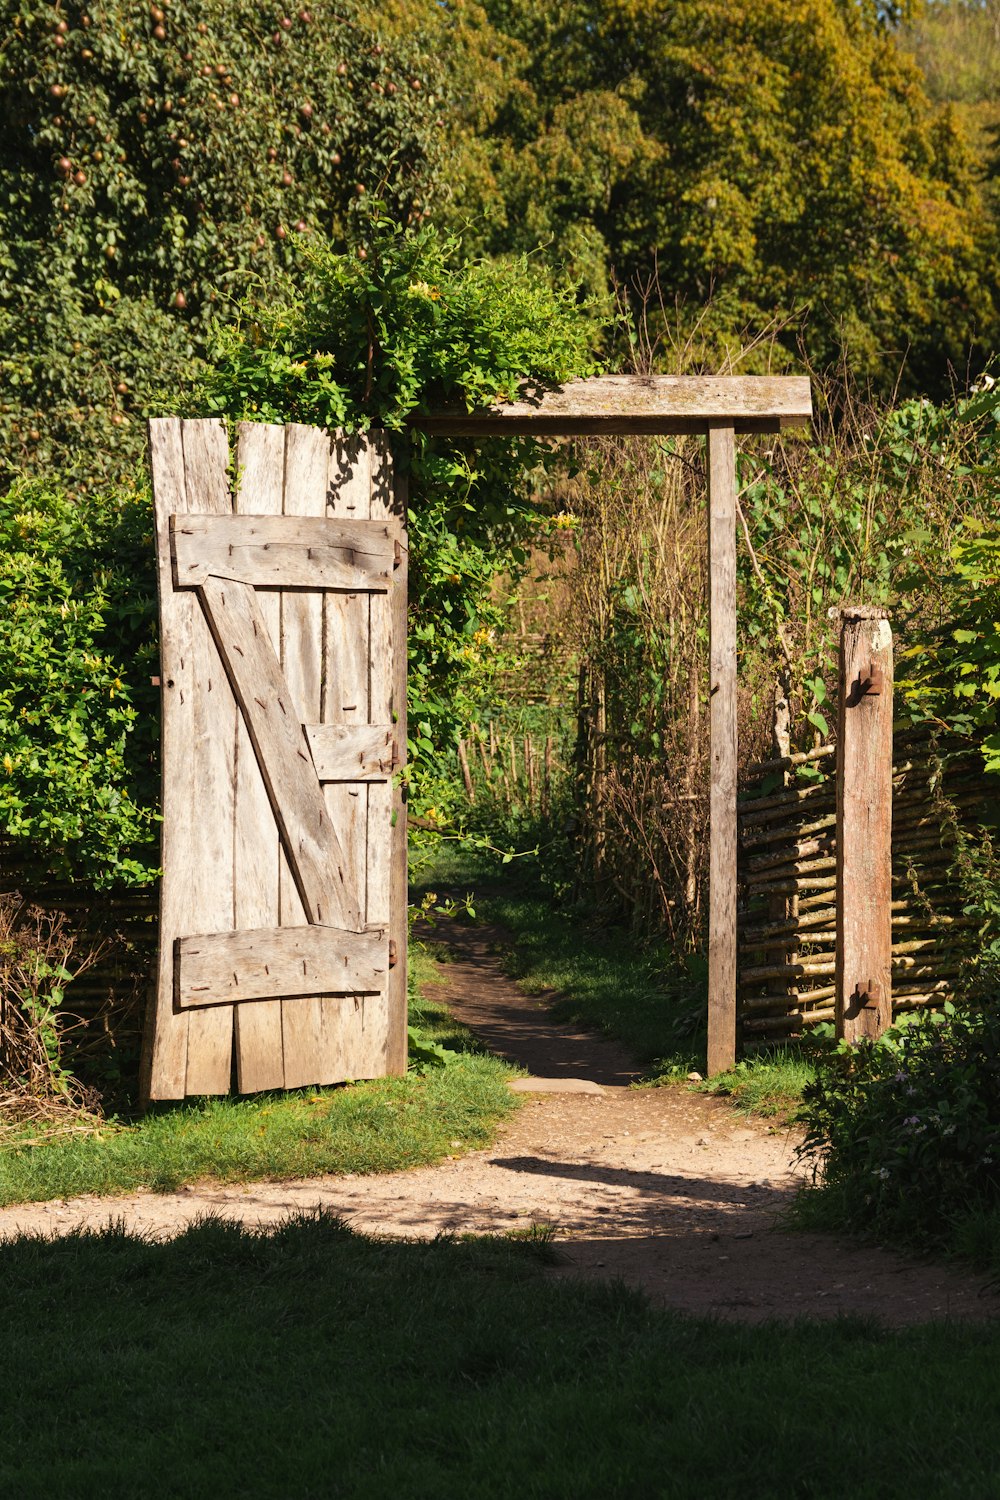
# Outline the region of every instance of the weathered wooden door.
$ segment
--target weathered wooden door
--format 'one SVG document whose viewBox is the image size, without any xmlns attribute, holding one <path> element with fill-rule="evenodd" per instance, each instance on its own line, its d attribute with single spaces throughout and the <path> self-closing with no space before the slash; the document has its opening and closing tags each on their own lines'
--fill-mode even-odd
<svg viewBox="0 0 1000 1500">
<path fill-rule="evenodd" d="M 234 493 L 230 491 L 228 440 L 221 421 L 160 419 L 150 422 L 161 628 L 163 807 L 160 945 L 155 996 L 147 1023 L 143 1086 L 150 1100 L 228 1092 L 234 1070 L 240 1092 L 314 1085 L 402 1072 L 406 1064 L 406 809 L 398 780 L 406 745 L 406 513 L 387 446 L 374 438 L 341 440 L 310 426 L 239 425 Z"/>
</svg>

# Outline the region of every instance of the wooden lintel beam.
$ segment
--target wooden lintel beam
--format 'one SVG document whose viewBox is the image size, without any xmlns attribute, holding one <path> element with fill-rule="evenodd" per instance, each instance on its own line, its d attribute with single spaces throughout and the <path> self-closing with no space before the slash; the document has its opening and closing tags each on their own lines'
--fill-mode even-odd
<svg viewBox="0 0 1000 1500">
<path fill-rule="evenodd" d="M 555 388 L 525 388 L 518 399 L 469 412 L 455 407 L 411 416 L 409 425 L 417 430 L 454 436 L 632 434 L 705 434 L 712 423 L 726 423 L 736 434 L 776 432 L 808 424 L 813 416 L 809 377 L 789 376 L 654 376 L 612 375 L 571 381 Z"/>
</svg>

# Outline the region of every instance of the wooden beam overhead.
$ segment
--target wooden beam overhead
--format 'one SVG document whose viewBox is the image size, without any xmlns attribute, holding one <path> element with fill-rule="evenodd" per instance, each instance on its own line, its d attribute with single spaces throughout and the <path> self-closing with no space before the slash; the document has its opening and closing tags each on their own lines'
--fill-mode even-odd
<svg viewBox="0 0 1000 1500">
<path fill-rule="evenodd" d="M 609 375 L 570 381 L 558 388 L 525 388 L 517 402 L 502 402 L 470 412 L 453 407 L 410 417 L 410 428 L 452 436 L 630 434 L 705 434 L 710 423 L 730 424 L 736 434 L 775 432 L 808 424 L 813 414 L 808 376 L 666 376 Z"/>
</svg>

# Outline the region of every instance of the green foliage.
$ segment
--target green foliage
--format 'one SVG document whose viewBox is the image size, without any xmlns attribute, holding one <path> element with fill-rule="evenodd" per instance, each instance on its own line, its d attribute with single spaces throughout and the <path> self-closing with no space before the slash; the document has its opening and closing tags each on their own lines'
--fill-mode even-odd
<svg viewBox="0 0 1000 1500">
<path fill-rule="evenodd" d="M 83 1095 L 64 1062 L 61 1046 L 62 1010 L 66 986 L 72 979 L 74 940 L 67 930 L 65 917 L 25 908 L 17 896 L 0 895 L 0 1086 L 0 1103 L 4 1119 L 71 1116 L 84 1105 Z"/>
<path fill-rule="evenodd" d="M 913 487 L 912 474 L 929 463 L 937 470 L 936 497 L 941 501 L 953 494 L 950 517 L 926 504 L 899 538 L 905 544 L 895 578 L 904 646 L 897 663 L 897 685 L 914 720 L 930 721 L 959 736 L 973 737 L 983 744 L 986 770 L 1000 771 L 1000 530 L 996 517 L 1000 478 L 1000 390 L 988 376 L 977 392 L 948 409 L 911 402 L 890 415 L 885 425 L 896 465 L 885 465 L 885 482 L 920 498 L 926 487 Z"/>
<path fill-rule="evenodd" d="M 450 108 L 445 60 L 413 30 L 387 44 L 353 0 L 270 14 L 249 0 L 172 0 L 162 8 L 130 0 L 98 0 L 87 9 L 39 0 L 26 6 L 5 2 L 0 10 L 0 439 L 4 466 L 54 466 L 83 482 L 123 478 L 143 448 L 142 414 L 156 402 L 172 403 L 197 372 L 212 317 L 253 278 L 266 279 L 291 261 L 295 242 L 316 233 L 352 244 L 368 197 L 378 195 L 401 221 L 417 222 L 428 212 L 444 169 L 441 115 Z"/>
<path fill-rule="evenodd" d="M 408 1029 L 408 1067 L 410 1071 L 422 1074 L 431 1069 L 447 1067 L 458 1059 L 461 1054 L 446 1048 L 428 1036 L 420 1028 L 410 1025 Z"/>
<path fill-rule="evenodd" d="M 945 1244 L 955 1222 L 972 1209 L 1000 1207 L 1000 1014 L 995 1005 L 981 1010 L 919 1016 L 912 1024 L 891 1029 L 879 1042 L 844 1045 L 822 1065 L 816 1081 L 805 1088 L 802 1115 L 806 1131 L 800 1154 L 813 1159 L 822 1174 L 822 1183 L 846 1226 L 871 1229 L 884 1237 L 925 1245 Z"/>
<path fill-rule="evenodd" d="M 742 328 L 792 320 L 784 342 L 795 358 L 801 328 L 811 361 L 823 365 L 844 346 L 857 373 L 890 383 L 904 357 L 917 388 L 945 388 L 947 358 L 963 369 L 970 344 L 983 354 L 998 325 L 989 260 L 996 235 L 984 209 L 971 150 L 953 116 L 928 102 L 919 69 L 884 23 L 887 7 L 816 0 L 678 0 L 666 7 L 653 0 L 574 0 L 528 5 L 488 0 L 489 19 L 524 45 L 519 82 L 490 129 L 495 193 L 503 204 L 492 245 L 553 243 L 554 256 L 602 287 L 611 265 L 623 282 L 657 272 L 668 304 L 678 297 L 700 312 L 708 299 L 709 360 Z"/>
<path fill-rule="evenodd" d="M 922 70 L 930 97 L 949 106 L 966 130 L 993 180 L 986 184 L 995 216 L 997 205 L 997 149 L 1000 118 L 1000 5 L 997 0 L 923 0 L 900 37 L 903 46 L 912 51 Z"/>
<path fill-rule="evenodd" d="M 78 876 L 102 884 L 149 881 L 155 872 L 158 700 L 148 681 L 156 660 L 152 531 L 148 493 L 134 488 L 71 492 L 24 479 L 0 498 L 0 697 L 0 823 L 6 836 Z M 306 256 L 300 280 L 283 279 L 277 296 L 221 337 L 224 348 L 208 394 L 188 398 L 232 415 L 309 421 L 361 431 L 374 424 L 400 429 L 417 403 L 452 398 L 477 402 L 509 390 L 526 374 L 552 379 L 590 368 L 590 326 L 568 294 L 556 294 L 523 261 L 483 266 L 462 261 L 459 243 L 428 228 L 408 234 L 384 223 L 371 230 L 368 260 L 317 246 Z M 503 604 L 491 587 L 498 572 L 517 566 L 535 518 L 525 470 L 540 455 L 530 443 L 466 445 L 415 440 L 408 513 L 411 537 L 410 755 L 428 800 L 428 765 L 448 749 L 474 695 L 491 677 L 492 628 L 502 620 Z"/>
<path fill-rule="evenodd" d="M 145 882 L 152 878 L 156 861 L 154 811 L 158 790 L 155 781 L 156 697 L 148 683 L 153 661 L 152 543 L 148 505 L 129 492 L 75 501 L 38 483 L 18 482 L 0 498 L 0 823 L 4 836 L 66 873 L 88 877 L 97 884 Z"/>
<path fill-rule="evenodd" d="M 854 407 L 848 391 L 846 405 L 809 445 L 784 443 L 764 451 L 749 448 L 740 458 L 741 503 L 750 548 L 739 557 L 741 629 L 748 650 L 788 655 L 801 716 L 824 738 L 829 730 L 828 696 L 836 668 L 836 634 L 828 610 L 848 601 L 884 605 L 890 612 L 896 637 L 898 706 L 916 718 L 933 717 L 962 733 L 973 727 L 954 713 L 959 698 L 970 694 L 969 672 L 956 698 L 953 671 L 961 670 L 952 631 L 967 628 L 965 616 L 988 614 L 992 597 L 985 576 L 977 581 L 962 576 L 952 554 L 963 556 L 969 540 L 989 536 L 1000 474 L 991 435 L 996 421 L 976 397 L 940 405 L 917 399 L 883 409 Z M 987 714 L 989 695 L 987 682 L 976 684 L 976 702 Z M 986 548 L 976 550 L 977 565 L 987 570 Z"/>
<path fill-rule="evenodd" d="M 956 732 L 982 740 L 986 770 L 1000 772 L 1000 529 L 972 518 L 966 522 L 950 550 L 950 569 L 943 582 L 951 594 L 953 613 L 946 623 L 930 632 L 908 651 L 902 687 L 917 717 L 928 718 Z"/>
<path fill-rule="evenodd" d="M 250 299 L 237 326 L 221 332 L 217 362 L 206 384 L 208 405 L 232 418 L 310 422 L 354 432 L 377 428 L 403 433 L 411 414 L 445 403 L 468 407 L 511 395 L 523 379 L 552 384 L 594 370 L 594 327 L 571 292 L 559 292 L 525 259 L 484 263 L 464 258 L 460 240 L 428 226 L 406 233 L 388 218 L 377 216 L 369 223 L 364 259 L 319 243 L 303 248 L 294 274 L 268 287 L 266 297 Z M 551 461 L 546 448 L 531 439 L 465 442 L 412 434 L 409 439 L 410 617 L 410 756 L 418 775 L 451 744 L 491 674 L 491 635 L 505 615 L 493 581 L 523 564 L 536 515 L 527 475 L 530 469 Z"/>
</svg>

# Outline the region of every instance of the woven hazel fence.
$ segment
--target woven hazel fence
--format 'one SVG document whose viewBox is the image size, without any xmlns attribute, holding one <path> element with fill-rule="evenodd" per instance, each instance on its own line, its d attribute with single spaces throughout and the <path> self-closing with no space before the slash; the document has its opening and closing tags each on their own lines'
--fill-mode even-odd
<svg viewBox="0 0 1000 1500">
<path fill-rule="evenodd" d="M 835 1020 L 837 747 L 827 744 L 807 753 L 748 767 L 739 806 L 738 1004 L 744 1047 L 795 1038 L 812 1025 Z M 981 831 L 984 795 L 981 753 L 966 741 L 946 740 L 919 727 L 894 735 L 892 841 L 892 996 L 894 1013 L 940 1005 L 955 995 L 957 979 L 977 945 L 977 921 L 961 910 L 967 902 L 954 870 L 958 829 L 975 837 Z"/>
</svg>

